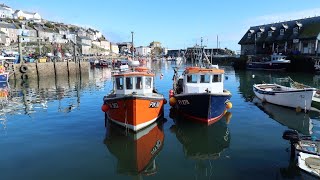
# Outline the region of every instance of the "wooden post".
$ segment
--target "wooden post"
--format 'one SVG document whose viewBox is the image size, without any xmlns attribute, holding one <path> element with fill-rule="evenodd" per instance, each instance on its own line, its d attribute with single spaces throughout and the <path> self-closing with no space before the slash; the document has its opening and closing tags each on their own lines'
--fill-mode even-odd
<svg viewBox="0 0 320 180">
<path fill-rule="evenodd" d="M 24 62 L 22 54 L 22 47 L 21 42 L 22 44 L 21 40 L 21 36 L 19 34 L 18 37 L 18 46 L 19 56 L 20 64 L 23 64 Z"/>
</svg>

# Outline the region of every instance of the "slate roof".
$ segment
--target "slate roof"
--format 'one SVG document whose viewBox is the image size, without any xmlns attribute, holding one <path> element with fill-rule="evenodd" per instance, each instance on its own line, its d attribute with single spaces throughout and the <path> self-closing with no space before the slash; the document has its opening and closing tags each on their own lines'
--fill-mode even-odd
<svg viewBox="0 0 320 180">
<path fill-rule="evenodd" d="M 10 23 L 8 23 L 0 22 L 0 28 L 4 28 L 13 29 L 17 29 L 17 28 L 14 24 Z"/>
<path fill-rule="evenodd" d="M 311 39 L 317 37 L 320 32 L 320 16 L 316 16 L 316 17 L 294 20 L 283 22 L 269 24 L 250 27 L 248 30 L 239 42 L 238 44 L 254 44 L 255 42 L 255 33 L 260 32 L 260 28 L 262 27 L 266 30 L 262 33 L 261 37 L 256 39 L 256 43 L 268 42 L 281 41 L 285 41 L 295 39 Z M 271 30 L 271 27 L 275 27 L 275 29 L 272 35 L 272 37 L 268 37 L 268 31 Z M 293 28 L 296 27 L 300 27 L 299 32 L 300 33 L 294 34 L 293 32 Z M 280 35 L 280 29 L 285 29 L 284 35 Z M 251 38 L 248 38 L 248 33 L 250 32 L 254 32 L 251 34 Z M 289 27 L 286 30 L 285 27 Z"/>
</svg>

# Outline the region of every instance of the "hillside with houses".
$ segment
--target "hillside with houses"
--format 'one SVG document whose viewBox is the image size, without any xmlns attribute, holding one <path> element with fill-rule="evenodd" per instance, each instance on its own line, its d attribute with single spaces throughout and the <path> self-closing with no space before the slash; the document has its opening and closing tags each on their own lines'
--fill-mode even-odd
<svg viewBox="0 0 320 180">
<path fill-rule="evenodd" d="M 118 54 L 119 50 L 118 45 L 106 39 L 106 38 L 100 31 L 90 28 L 85 28 L 70 24 L 66 24 L 59 22 L 55 22 L 43 19 L 39 13 L 35 12 L 30 12 L 22 10 L 14 10 L 10 7 L 4 4 L 0 4 L 0 46 L 4 49 L 14 49 L 18 47 L 19 36 L 20 37 L 20 41 L 26 44 L 33 45 L 41 44 L 43 46 L 42 53 L 60 52 L 61 53 L 71 53 L 72 47 L 76 47 L 77 54 L 86 55 L 95 55 L 99 54 L 101 55 Z M 27 53 L 32 52 L 37 52 L 40 50 L 36 48 L 28 48 Z"/>
</svg>

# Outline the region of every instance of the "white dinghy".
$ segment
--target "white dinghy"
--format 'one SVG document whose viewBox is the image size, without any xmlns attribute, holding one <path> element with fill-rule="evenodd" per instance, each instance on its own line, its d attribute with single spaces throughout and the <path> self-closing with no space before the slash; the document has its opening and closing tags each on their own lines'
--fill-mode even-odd
<svg viewBox="0 0 320 180">
<path fill-rule="evenodd" d="M 314 88 L 307 88 L 301 89 L 283 86 L 276 84 L 256 84 L 254 85 L 253 86 L 253 90 L 256 96 L 264 101 L 275 104 L 283 106 L 290 107 L 303 110 L 310 110 L 312 101 L 312 98 L 316 91 L 316 89 Z"/>
</svg>

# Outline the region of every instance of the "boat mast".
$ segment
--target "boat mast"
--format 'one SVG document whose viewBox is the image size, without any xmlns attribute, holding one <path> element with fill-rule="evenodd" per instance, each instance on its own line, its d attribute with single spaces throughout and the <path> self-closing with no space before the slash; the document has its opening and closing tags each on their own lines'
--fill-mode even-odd
<svg viewBox="0 0 320 180">
<path fill-rule="evenodd" d="M 134 50 L 133 37 L 134 32 L 133 31 L 131 32 L 132 36 L 132 47 L 131 48 L 132 60 L 134 59 Z"/>
</svg>

